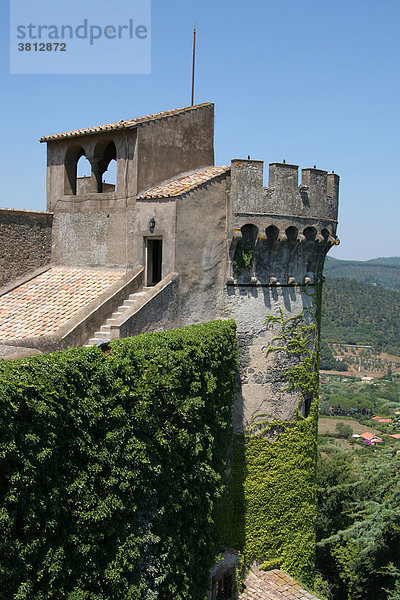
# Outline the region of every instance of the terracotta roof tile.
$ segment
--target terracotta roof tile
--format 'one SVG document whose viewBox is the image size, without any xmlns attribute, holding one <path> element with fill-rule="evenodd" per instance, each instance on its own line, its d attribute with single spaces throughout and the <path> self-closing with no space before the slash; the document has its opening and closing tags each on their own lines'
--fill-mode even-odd
<svg viewBox="0 0 400 600">
<path fill-rule="evenodd" d="M 364 432 L 366 433 L 363 433 L 359 436 L 366 440 L 370 440 L 374 438 L 375 436 L 375 434 L 372 434 L 368 432 Z"/>
<path fill-rule="evenodd" d="M 187 192 L 229 171 L 230 167 L 228 166 L 211 166 L 213 167 L 208 167 L 188 173 L 182 174 L 178 177 L 163 183 L 162 184 L 147 190 L 138 195 L 137 199 L 155 199 L 160 198 L 175 197 Z"/>
<path fill-rule="evenodd" d="M 103 125 L 91 127 L 55 134 L 44 136 L 40 138 L 40 142 L 46 142 L 59 140 L 69 138 L 82 136 L 90 134 L 103 133 L 108 131 L 112 131 L 133 128 L 140 124 L 177 115 L 189 111 L 208 106 L 212 106 L 212 103 L 205 103 L 161 112 L 137 118 L 125 120 Z"/>
<path fill-rule="evenodd" d="M 253 567 L 246 575 L 243 582 L 245 586 L 244 591 L 239 595 L 239 600 L 318 600 L 318 598 L 312 594 L 301 588 L 297 582 L 283 571 L 277 569 L 265 572 Z"/>
<path fill-rule="evenodd" d="M 11 290 L 0 297 L 0 339 L 1 343 L 13 338 L 25 338 L 33 336 L 41 336 L 54 333 L 80 310 L 123 276 L 125 273 L 121 271 L 109 271 L 93 269 L 87 270 L 76 268 L 54 267 L 27 282 Z"/>
</svg>

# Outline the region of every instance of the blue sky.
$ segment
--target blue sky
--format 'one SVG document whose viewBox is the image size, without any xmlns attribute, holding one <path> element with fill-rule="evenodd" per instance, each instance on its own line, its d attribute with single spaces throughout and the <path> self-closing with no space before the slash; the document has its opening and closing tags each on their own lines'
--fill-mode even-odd
<svg viewBox="0 0 400 600">
<path fill-rule="evenodd" d="M 232 1 L 152 0 L 152 66 L 150 75 L 9 75 L 9 9 L 6 2 L 1 3 L 1 111 L 3 142 L 2 147 L 2 207 L 45 210 L 46 147 L 37 141 L 42 135 L 109 122 L 188 105 L 190 98 L 192 29 L 195 20 L 197 29 L 196 102 L 214 101 L 216 105 L 215 140 L 216 164 L 228 164 L 232 158 L 251 157 L 267 163 L 284 160 L 305 167 L 314 166 L 341 175 L 339 236 L 342 244 L 331 252 L 333 257 L 365 260 L 378 256 L 400 256 L 399 141 L 399 112 L 400 0 L 338 0 L 333 1 L 287 0 L 280 2 L 265 0 Z M 111 23 L 117 20 L 119 7 L 125 9 L 133 3 L 123 0 L 81 0 L 89 15 L 95 15 L 96 3 L 109 8 Z"/>
</svg>

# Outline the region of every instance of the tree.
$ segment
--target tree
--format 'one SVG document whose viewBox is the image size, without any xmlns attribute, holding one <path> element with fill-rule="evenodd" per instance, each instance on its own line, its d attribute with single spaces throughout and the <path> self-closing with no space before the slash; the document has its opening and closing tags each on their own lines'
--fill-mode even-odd
<svg viewBox="0 0 400 600">
<path fill-rule="evenodd" d="M 337 422 L 337 423 L 335 428 L 339 437 L 347 439 L 351 437 L 353 433 L 353 431 L 350 425 L 346 424 L 341 421 Z"/>
<path fill-rule="evenodd" d="M 369 455 L 352 466 L 357 468 L 357 474 L 344 468 L 344 477 L 354 476 L 353 482 L 341 483 L 336 467 L 333 487 L 318 488 L 318 509 L 320 516 L 326 514 L 325 499 L 340 498 L 330 510 L 331 520 L 321 521 L 320 517 L 317 521 L 320 527 L 317 548 L 317 568 L 335 589 L 334 600 L 361 600 L 365 598 L 397 600 L 400 583 L 400 510 L 399 506 L 400 484 L 398 474 L 400 470 L 400 456 L 380 452 Z M 345 490 L 352 490 L 348 495 L 344 495 Z M 325 477 L 325 484 L 329 484 L 329 479 Z M 338 511 L 334 516 L 333 508 Z"/>
</svg>

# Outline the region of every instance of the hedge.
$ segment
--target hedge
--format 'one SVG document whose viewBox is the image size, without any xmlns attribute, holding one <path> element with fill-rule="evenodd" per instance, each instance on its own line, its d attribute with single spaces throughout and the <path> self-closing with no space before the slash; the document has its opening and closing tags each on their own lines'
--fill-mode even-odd
<svg viewBox="0 0 400 600">
<path fill-rule="evenodd" d="M 0 598 L 10 600 L 103 600 L 154 599 L 195 600 L 204 598 L 209 568 L 216 548 L 215 507 L 222 493 L 226 459 L 231 436 L 231 411 L 237 360 L 234 321 L 219 321 L 162 333 L 146 334 L 112 343 L 108 355 L 96 348 L 82 348 L 15 361 L 0 361 Z"/>
</svg>

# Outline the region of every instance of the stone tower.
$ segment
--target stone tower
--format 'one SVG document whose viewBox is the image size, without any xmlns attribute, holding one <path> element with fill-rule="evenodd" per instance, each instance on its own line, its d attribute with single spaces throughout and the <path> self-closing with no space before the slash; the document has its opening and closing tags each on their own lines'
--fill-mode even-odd
<svg viewBox="0 0 400 600">
<path fill-rule="evenodd" d="M 233 523 L 228 546 L 243 551 L 247 562 L 260 561 L 265 568 L 282 567 L 301 579 L 311 583 L 315 545 L 316 489 L 316 441 L 318 410 L 318 352 L 323 266 L 326 253 L 338 240 L 336 236 L 339 176 L 314 168 L 303 169 L 299 186 L 297 166 L 283 163 L 270 163 L 268 187 L 263 187 L 263 162 L 250 160 L 232 160 L 230 175 L 230 187 L 227 197 L 227 276 L 224 291 L 224 314 L 235 319 L 240 350 L 240 370 L 233 414 L 234 441 L 230 467 L 230 484 L 227 502 L 227 519 Z"/>
</svg>

